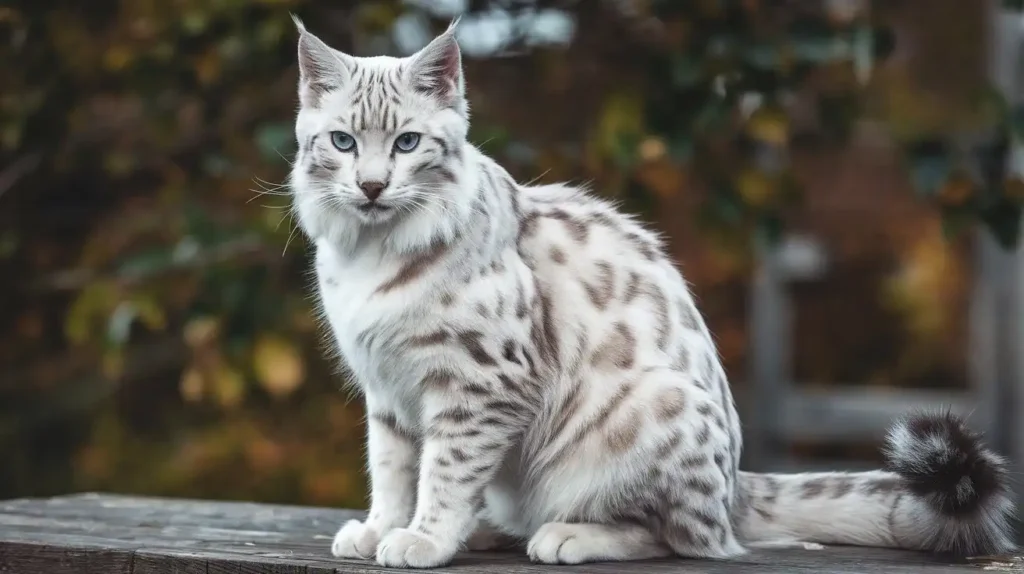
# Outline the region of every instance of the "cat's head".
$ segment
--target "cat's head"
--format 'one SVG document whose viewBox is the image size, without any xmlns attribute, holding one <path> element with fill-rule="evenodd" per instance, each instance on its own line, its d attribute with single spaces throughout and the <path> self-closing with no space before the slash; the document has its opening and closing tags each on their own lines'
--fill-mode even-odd
<svg viewBox="0 0 1024 574">
<path fill-rule="evenodd" d="M 423 49 L 409 57 L 355 57 L 334 49 L 311 33 L 296 19 L 299 34 L 298 49 L 300 109 L 296 121 L 298 152 L 291 175 L 295 206 L 303 230 L 313 238 L 350 239 L 366 229 L 381 230 L 404 247 L 413 248 L 417 242 L 436 240 L 452 233 L 451 215 L 464 211 L 468 200 L 461 186 L 456 184 L 463 169 L 463 148 L 469 126 L 460 51 L 455 36 L 455 23 Z"/>
</svg>

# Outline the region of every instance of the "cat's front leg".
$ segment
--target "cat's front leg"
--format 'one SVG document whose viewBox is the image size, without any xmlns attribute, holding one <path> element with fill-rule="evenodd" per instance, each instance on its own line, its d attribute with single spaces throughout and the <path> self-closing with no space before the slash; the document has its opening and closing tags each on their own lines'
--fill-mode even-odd
<svg viewBox="0 0 1024 574">
<path fill-rule="evenodd" d="M 426 431 L 421 456 L 416 512 L 409 527 L 394 530 L 383 539 L 377 551 L 377 561 L 384 566 L 429 568 L 448 565 L 468 537 L 476 522 L 476 516 L 483 503 L 483 490 L 491 482 L 511 445 L 528 422 L 529 410 L 524 404 L 503 394 L 488 392 L 485 384 L 466 382 L 462 384 L 448 378 L 442 388 L 431 388 L 425 397 L 423 418 Z"/>
<path fill-rule="evenodd" d="M 372 559 L 382 538 L 393 529 L 407 526 L 414 509 L 418 452 L 416 435 L 400 422 L 395 410 L 377 400 L 372 393 L 367 393 L 368 462 L 371 481 L 371 507 L 366 521 L 350 520 L 338 531 L 332 544 L 332 554 L 337 557 Z"/>
</svg>

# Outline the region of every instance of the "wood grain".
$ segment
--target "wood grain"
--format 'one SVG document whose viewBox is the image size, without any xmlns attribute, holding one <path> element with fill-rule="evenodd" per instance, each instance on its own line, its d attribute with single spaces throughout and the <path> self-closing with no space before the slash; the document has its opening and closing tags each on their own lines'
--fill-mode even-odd
<svg viewBox="0 0 1024 574">
<path fill-rule="evenodd" d="M 0 574 L 367 574 L 389 571 L 371 562 L 334 559 L 328 551 L 333 531 L 346 520 L 363 516 L 361 512 L 308 507 L 136 497 L 112 495 L 86 494 L 42 499 L 23 499 L 0 502 Z M 1018 558 L 954 562 L 918 553 L 831 546 L 823 550 L 758 550 L 729 562 L 679 559 L 655 560 L 625 564 L 603 563 L 568 567 L 551 567 L 530 563 L 522 553 L 463 553 L 450 567 L 437 571 L 487 574 L 568 572 L 604 573 L 749 574 L 753 573 L 906 574 L 915 573 L 1024 572 L 1024 561 Z"/>
</svg>

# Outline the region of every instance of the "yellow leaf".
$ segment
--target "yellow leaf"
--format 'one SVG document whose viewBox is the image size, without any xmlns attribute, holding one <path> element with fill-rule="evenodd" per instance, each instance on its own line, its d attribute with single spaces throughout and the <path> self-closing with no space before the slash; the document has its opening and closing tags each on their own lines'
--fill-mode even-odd
<svg viewBox="0 0 1024 574">
<path fill-rule="evenodd" d="M 667 147 L 663 139 L 656 137 L 648 137 L 639 145 L 639 156 L 644 161 L 653 161 L 663 158 L 667 152 Z"/>
<path fill-rule="evenodd" d="M 769 203 L 774 194 L 774 185 L 770 178 L 763 173 L 755 169 L 747 169 L 737 178 L 737 188 L 740 195 L 746 204 L 756 207 L 762 207 Z"/>
<path fill-rule="evenodd" d="M 182 397 L 185 401 L 194 403 L 201 400 L 205 386 L 203 377 L 199 371 L 193 368 L 188 368 L 183 374 L 179 384 L 179 391 Z"/>
<path fill-rule="evenodd" d="M 103 56 L 103 63 L 105 68 L 111 71 L 120 71 L 127 67 L 132 63 L 134 56 L 130 47 L 124 45 L 116 44 L 109 47 L 105 52 Z"/>
<path fill-rule="evenodd" d="M 116 289 L 108 283 L 98 282 L 90 285 L 81 291 L 70 307 L 64 323 L 65 335 L 72 344 L 83 344 L 88 341 L 100 318 L 105 318 L 118 303 L 118 294 Z"/>
<path fill-rule="evenodd" d="M 253 366 L 257 378 L 267 392 L 276 397 L 284 397 L 295 391 L 302 383 L 305 376 L 303 359 L 296 346 L 281 337 L 272 335 L 264 335 L 259 338 L 253 347 Z"/>
<path fill-rule="evenodd" d="M 361 5 L 357 16 L 360 25 L 371 31 L 389 29 L 392 24 L 401 14 L 402 7 L 396 3 L 386 2 L 374 2 Z"/>
<path fill-rule="evenodd" d="M 764 106 L 756 110 L 751 116 L 747 124 L 747 129 L 749 136 L 762 142 L 779 146 L 786 144 L 789 136 L 789 126 L 788 118 L 782 110 L 776 107 Z"/>
<path fill-rule="evenodd" d="M 158 331 L 165 329 L 167 321 L 165 313 L 156 299 L 151 297 L 138 296 L 132 301 L 139 320 L 151 330 Z"/>
<path fill-rule="evenodd" d="M 245 382 L 244 378 L 240 372 L 227 364 L 223 364 L 216 369 L 213 373 L 212 387 L 211 389 L 218 404 L 227 409 L 232 409 L 240 405 L 244 397 L 245 391 Z"/>
<path fill-rule="evenodd" d="M 598 144 L 605 155 L 612 155 L 615 151 L 622 136 L 639 134 L 642 130 L 643 125 L 643 102 L 638 93 L 630 92 L 615 93 L 606 100 L 598 125 Z"/>
<path fill-rule="evenodd" d="M 210 343 L 217 337 L 219 330 L 219 323 L 218 319 L 211 317 L 199 317 L 189 321 L 184 328 L 183 337 L 187 345 L 193 348 L 201 347 Z"/>
<path fill-rule="evenodd" d="M 937 341 L 947 333 L 952 316 L 952 302 L 961 288 L 959 282 L 963 275 L 958 262 L 942 235 L 938 223 L 930 226 L 920 239 L 915 240 L 903 256 L 899 270 L 885 281 L 884 292 L 887 303 L 902 316 L 905 328 L 913 335 L 916 342 Z"/>
</svg>

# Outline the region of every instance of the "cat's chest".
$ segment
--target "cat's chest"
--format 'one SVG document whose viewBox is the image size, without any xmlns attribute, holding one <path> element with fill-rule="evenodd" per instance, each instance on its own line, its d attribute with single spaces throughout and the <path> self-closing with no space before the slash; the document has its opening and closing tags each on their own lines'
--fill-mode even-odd
<svg viewBox="0 0 1024 574">
<path fill-rule="evenodd" d="M 399 265 L 369 258 L 346 260 L 333 255 L 329 250 L 318 250 L 316 272 L 322 308 L 332 330 L 337 347 L 346 363 L 355 373 L 360 383 L 405 378 L 398 355 L 400 351 L 395 345 L 396 339 L 422 319 L 424 306 L 416 304 L 421 295 L 414 288 L 398 295 L 381 293 L 381 287 L 401 269 Z"/>
</svg>

